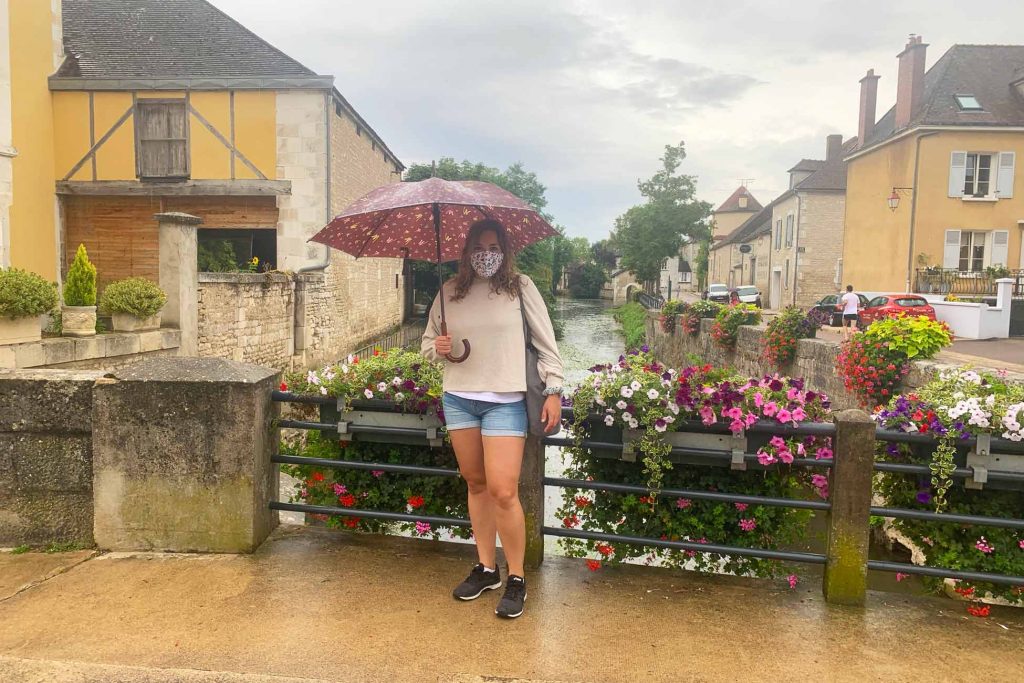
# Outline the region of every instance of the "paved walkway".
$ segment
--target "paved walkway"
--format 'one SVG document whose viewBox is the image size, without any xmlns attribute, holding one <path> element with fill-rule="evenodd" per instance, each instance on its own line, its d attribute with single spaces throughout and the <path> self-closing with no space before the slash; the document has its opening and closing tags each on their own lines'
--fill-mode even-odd
<svg viewBox="0 0 1024 683">
<path fill-rule="evenodd" d="M 589 572 L 582 561 L 551 557 L 531 576 L 526 615 L 513 622 L 494 617 L 495 593 L 471 603 L 454 602 L 447 591 L 472 563 L 471 547 L 407 539 L 374 537 L 292 526 L 282 527 L 252 556 L 131 554 L 0 555 L 0 576 L 9 577 L 0 594 L 0 681 L 102 682 L 141 681 L 265 682 L 320 681 L 549 681 L 1024 681 L 1024 611 L 995 607 L 987 620 L 966 616 L 962 605 L 946 599 L 871 593 L 867 609 L 829 607 L 811 581 L 792 591 L 782 583 L 715 577 L 630 566 Z"/>
</svg>

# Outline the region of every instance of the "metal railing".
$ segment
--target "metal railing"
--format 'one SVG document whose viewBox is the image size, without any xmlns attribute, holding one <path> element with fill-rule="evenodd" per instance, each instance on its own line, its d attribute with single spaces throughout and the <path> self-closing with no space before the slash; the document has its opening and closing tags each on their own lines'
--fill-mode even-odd
<svg viewBox="0 0 1024 683">
<path fill-rule="evenodd" d="M 1024 297 L 1024 269 L 1000 271 L 993 270 L 974 272 L 966 272 L 956 269 L 934 268 L 920 268 L 915 271 L 914 292 L 926 294 L 951 294 L 972 297 L 988 296 L 993 298 L 997 294 L 995 280 L 1008 277 L 1014 281 L 1011 288 L 1013 297 L 1018 298 Z"/>
<path fill-rule="evenodd" d="M 372 355 L 374 350 L 387 351 L 396 348 L 403 348 L 418 347 L 420 338 L 422 338 L 426 325 L 426 319 L 419 319 L 404 323 L 401 327 L 373 342 L 364 345 L 352 352 L 353 356 L 362 357 Z"/>
<path fill-rule="evenodd" d="M 830 496 L 827 501 L 781 498 L 725 492 L 667 488 L 653 493 L 658 496 L 769 506 L 825 512 L 828 537 L 824 553 L 712 544 L 544 526 L 544 487 L 651 495 L 650 489 L 642 485 L 543 476 L 543 445 L 565 446 L 576 441 L 561 436 L 536 440 L 528 441 L 524 472 L 536 472 L 536 484 L 523 484 L 521 491 L 527 519 L 527 563 L 535 567 L 542 561 L 544 536 L 623 543 L 648 547 L 769 559 L 825 566 L 823 589 L 830 603 L 862 604 L 866 591 L 866 569 L 1024 587 L 1024 577 L 868 559 L 870 516 L 1024 529 L 1024 520 L 927 511 L 871 505 L 873 472 L 930 475 L 928 466 L 903 463 L 875 462 L 876 442 L 935 444 L 933 437 L 878 429 L 872 420 L 862 411 L 844 411 L 834 415 L 834 423 L 819 423 L 788 427 L 768 422 L 755 423 L 745 431 L 751 434 L 832 437 L 833 459 L 796 458 L 792 466 L 818 468 L 828 472 Z M 322 506 L 271 501 L 271 509 L 392 521 L 417 522 L 466 527 L 470 520 L 405 513 Z M 460 477 L 456 469 L 384 463 L 330 460 L 276 454 L 271 462 L 339 469 L 379 470 L 407 474 L 448 477 Z M 755 454 L 723 449 L 674 446 L 670 454 L 698 459 L 702 462 L 688 461 L 688 466 L 711 466 L 703 460 L 716 460 L 734 469 L 761 468 Z M 729 434 L 728 425 L 686 421 L 679 425 L 682 433 Z M 275 390 L 273 401 L 331 404 L 337 399 L 317 396 L 299 396 Z M 280 428 L 339 431 L 336 423 L 281 420 Z M 580 446 L 603 451 L 629 448 L 628 443 L 583 439 Z M 988 481 L 1024 482 L 1024 473 L 986 470 Z M 410 435 L 410 429 L 379 427 L 364 431 L 349 424 L 349 433 Z M 994 439 L 991 443 L 1004 452 L 1024 454 L 1024 444 Z M 977 478 L 976 467 L 957 467 L 952 476 L 959 479 Z M 572 409 L 564 408 L 563 419 L 572 421 Z M 540 459 L 539 466 L 526 464 L 531 457 Z M 970 446 L 977 440 L 969 438 L 962 443 Z"/>
<path fill-rule="evenodd" d="M 664 306 L 665 300 L 660 294 L 656 295 L 652 295 L 641 291 L 636 294 L 636 300 L 648 310 L 659 310 Z"/>
</svg>

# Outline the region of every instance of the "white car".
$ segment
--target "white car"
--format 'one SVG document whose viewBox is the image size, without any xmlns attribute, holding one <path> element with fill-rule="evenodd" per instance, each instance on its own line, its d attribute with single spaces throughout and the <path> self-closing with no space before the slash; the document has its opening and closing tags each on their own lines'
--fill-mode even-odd
<svg viewBox="0 0 1024 683">
<path fill-rule="evenodd" d="M 760 290 L 755 286 L 739 286 L 734 290 L 740 302 L 745 303 L 753 304 L 759 308 L 762 308 L 762 302 Z"/>
</svg>

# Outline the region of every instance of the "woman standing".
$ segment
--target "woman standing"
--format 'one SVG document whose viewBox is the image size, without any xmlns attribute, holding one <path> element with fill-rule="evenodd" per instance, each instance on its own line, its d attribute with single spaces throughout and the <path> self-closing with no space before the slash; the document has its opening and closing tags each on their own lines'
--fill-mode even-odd
<svg viewBox="0 0 1024 683">
<path fill-rule="evenodd" d="M 547 389 L 541 419 L 550 432 L 560 420 L 563 370 L 552 327 L 543 298 L 531 279 L 516 272 L 513 254 L 504 227 L 495 220 L 482 220 L 471 225 L 455 278 L 446 282 L 438 296 L 446 296 L 447 324 L 455 337 L 472 339 L 472 352 L 463 363 L 446 362 L 444 357 L 453 352 L 452 335 L 441 336 L 439 306 L 435 297 L 420 349 L 429 359 L 444 362 L 443 406 L 447 428 L 462 476 L 468 484 L 468 506 L 479 560 L 467 578 L 452 591 L 455 599 L 474 600 L 485 591 L 500 588 L 502 583 L 496 562 L 496 536 L 500 537 L 507 563 L 508 583 L 494 613 L 510 619 L 521 615 L 527 594 L 524 575 L 525 519 L 518 495 L 518 484 L 528 426 L 525 397 L 526 387 L 524 312 L 539 359 L 538 369 Z"/>
</svg>

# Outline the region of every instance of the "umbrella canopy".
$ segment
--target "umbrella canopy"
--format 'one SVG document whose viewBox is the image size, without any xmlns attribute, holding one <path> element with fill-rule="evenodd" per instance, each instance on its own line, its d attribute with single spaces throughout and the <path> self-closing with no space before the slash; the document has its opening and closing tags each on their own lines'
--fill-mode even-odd
<svg viewBox="0 0 1024 683">
<path fill-rule="evenodd" d="M 422 181 L 394 183 L 377 188 L 351 204 L 310 240 L 327 245 L 357 257 L 401 257 L 434 262 L 456 260 L 460 257 L 470 224 L 488 218 L 499 221 L 505 228 L 513 249 L 517 251 L 532 243 L 556 234 L 556 230 L 531 206 L 513 194 L 493 184 L 480 181 L 448 181 L 438 178 L 430 178 Z M 435 224 L 435 207 L 439 213 L 439 223 Z"/>
</svg>

